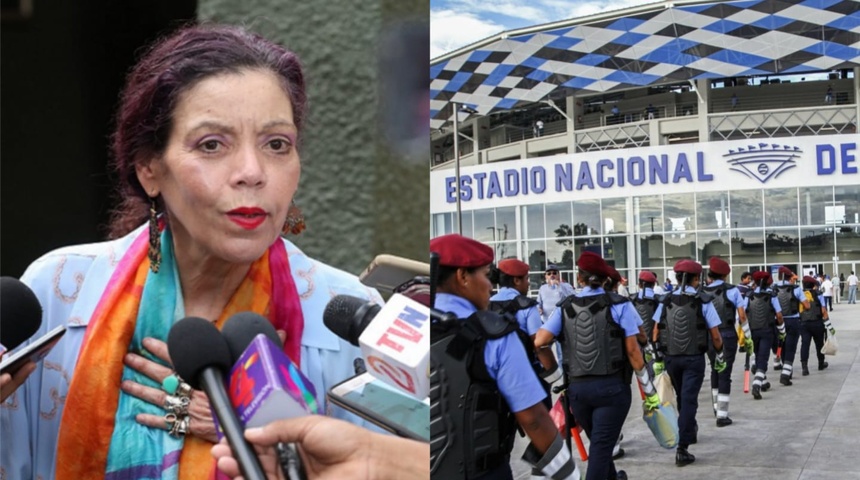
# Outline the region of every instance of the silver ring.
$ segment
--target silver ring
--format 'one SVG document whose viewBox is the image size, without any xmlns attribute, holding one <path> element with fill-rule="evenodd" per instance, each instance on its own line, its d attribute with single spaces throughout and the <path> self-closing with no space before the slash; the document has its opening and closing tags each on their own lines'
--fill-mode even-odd
<svg viewBox="0 0 860 480">
<path fill-rule="evenodd" d="M 185 436 L 189 429 L 190 425 L 190 416 L 185 416 L 173 422 L 173 423 L 168 433 L 172 436 L 177 437 Z"/>
<path fill-rule="evenodd" d="M 182 396 L 166 395 L 163 407 L 169 414 L 174 414 L 176 418 L 188 415 L 188 408 L 190 404 L 190 397 Z"/>
</svg>

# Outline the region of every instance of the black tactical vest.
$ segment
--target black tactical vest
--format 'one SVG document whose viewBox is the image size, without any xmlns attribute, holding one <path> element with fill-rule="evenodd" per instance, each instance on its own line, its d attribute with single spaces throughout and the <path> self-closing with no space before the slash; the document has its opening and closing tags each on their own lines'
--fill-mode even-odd
<svg viewBox="0 0 860 480">
<path fill-rule="evenodd" d="M 822 306 L 816 292 L 812 290 L 809 290 L 813 299 L 810 302 L 810 309 L 806 309 L 800 313 L 800 318 L 802 322 L 823 322 L 823 315 L 821 311 Z"/>
<path fill-rule="evenodd" d="M 708 351 L 708 330 L 702 308 L 703 304 L 711 301 L 710 295 L 698 292 L 695 294 L 667 295 L 663 302 L 663 310 L 661 316 L 661 321 L 658 327 L 658 339 L 668 355 L 698 355 Z"/>
<path fill-rule="evenodd" d="M 751 329 L 759 329 L 771 327 L 775 326 L 775 317 L 776 313 L 771 302 L 774 295 L 771 290 L 764 290 L 750 295 L 746 312 L 749 325 Z"/>
<path fill-rule="evenodd" d="M 506 461 L 513 447 L 516 425 L 514 417 L 496 384 L 488 374 L 484 360 L 484 348 L 487 340 L 501 338 L 512 332 L 521 332 L 514 318 L 488 312 L 477 312 L 461 322 L 443 325 L 433 325 L 431 332 L 430 393 L 431 456 L 430 460 L 431 478 L 442 480 L 475 478 L 492 470 Z M 527 347 L 526 352 L 533 351 L 533 346 Z"/>
<path fill-rule="evenodd" d="M 788 317 L 797 316 L 799 312 L 799 305 L 800 303 L 794 295 L 795 285 L 781 285 L 774 287 L 777 293 L 777 297 L 781 308 L 783 317 Z"/>
<path fill-rule="evenodd" d="M 720 330 L 724 330 L 735 331 L 735 317 L 737 313 L 737 306 L 728 299 L 726 294 L 728 290 L 734 288 L 734 285 L 724 283 L 717 286 L 706 286 L 703 290 L 713 295 L 713 304 L 721 320 Z"/>
<path fill-rule="evenodd" d="M 575 382 L 583 377 L 592 376 L 603 376 L 616 374 L 625 379 L 630 369 L 625 350 L 625 335 L 621 326 L 612 319 L 611 305 L 623 303 L 630 300 L 619 295 L 604 294 L 589 296 L 570 296 L 559 305 L 563 312 L 562 345 L 563 355 L 571 382 Z"/>
<path fill-rule="evenodd" d="M 649 342 L 653 339 L 652 335 L 655 323 L 653 317 L 658 304 L 658 300 L 654 298 L 640 298 L 636 296 L 630 299 L 640 317 L 643 323 L 643 328 L 645 331 L 647 339 Z"/>
<path fill-rule="evenodd" d="M 531 299 L 524 295 L 519 295 L 509 300 L 500 300 L 490 301 L 489 310 L 499 314 L 509 313 L 509 314 L 514 315 L 519 311 L 535 306 L 538 302 L 534 299 Z"/>
</svg>

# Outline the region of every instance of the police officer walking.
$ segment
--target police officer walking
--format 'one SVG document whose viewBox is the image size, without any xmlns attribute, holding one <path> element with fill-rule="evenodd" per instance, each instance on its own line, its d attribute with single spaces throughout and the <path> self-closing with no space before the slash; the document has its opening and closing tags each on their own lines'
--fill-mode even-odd
<svg viewBox="0 0 860 480">
<path fill-rule="evenodd" d="M 733 423 L 728 414 L 731 389 L 731 375 L 738 347 L 738 338 L 735 321 L 737 315 L 745 340 L 746 352 L 753 353 L 753 342 L 745 314 L 745 302 L 738 288 L 724 281 L 731 270 L 729 264 L 718 257 L 710 257 L 708 276 L 710 282 L 703 290 L 713 296 L 712 303 L 720 319 L 719 331 L 722 338 L 723 348 L 725 355 L 726 369 L 718 373 L 714 367 L 716 351 L 712 343 L 709 348 L 708 357 L 712 365 L 710 377 L 712 394 L 717 427 L 724 427 Z"/>
<path fill-rule="evenodd" d="M 579 473 L 571 455 L 542 402 L 545 392 L 535 374 L 527 352 L 533 349 L 528 339 L 511 316 L 501 316 L 488 310 L 491 288 L 489 274 L 494 252 L 489 246 L 457 234 L 449 234 L 430 240 L 430 251 L 439 255 L 439 270 L 434 281 L 437 289 L 435 309 L 453 314 L 458 320 L 433 323 L 431 333 L 431 386 L 430 401 L 434 408 L 431 414 L 431 478 L 442 480 L 455 479 L 511 479 L 510 456 L 518 423 L 532 442 L 527 450 L 536 460 L 533 464 L 551 479 L 579 479 Z"/>
<path fill-rule="evenodd" d="M 824 342 L 825 330 L 828 330 L 831 335 L 835 335 L 835 330 L 830 322 L 829 315 L 825 305 L 823 297 L 816 289 L 816 280 L 810 276 L 803 276 L 803 284 L 804 294 L 812 307 L 808 309 L 804 308 L 800 314 L 801 326 L 801 337 L 802 341 L 800 351 L 802 371 L 803 376 L 809 375 L 808 363 L 810 343 L 814 340 L 815 346 L 815 351 L 818 361 L 818 371 L 822 370 L 828 367 L 825 357 L 821 352 Z"/>
<path fill-rule="evenodd" d="M 653 339 L 653 332 L 655 323 L 653 317 L 658 305 L 654 289 L 657 282 L 656 275 L 649 271 L 641 271 L 638 277 L 638 284 L 639 290 L 632 299 L 632 303 L 642 323 L 646 339 Z"/>
<path fill-rule="evenodd" d="M 591 252 L 583 252 L 577 262 L 579 283 L 586 286 L 578 295 L 569 297 L 559 306 L 537 334 L 535 343 L 538 347 L 548 345 L 554 337 L 560 336 L 570 385 L 567 394 L 575 417 L 590 439 L 588 467 L 585 480 L 627 479 L 626 473 L 616 469 L 611 455 L 632 402 L 630 385 L 631 373 L 635 371 L 636 376 L 646 395 L 645 408 L 657 408 L 660 401 L 646 367 L 636 337 L 639 332 L 636 316 L 632 309 L 625 309 L 623 304 L 630 300 L 604 291 L 603 285 L 610 273 L 609 267 L 601 257 Z"/>
<path fill-rule="evenodd" d="M 748 296 L 746 313 L 754 345 L 755 357 L 755 374 L 752 386 L 752 395 L 757 400 L 762 398 L 761 392 L 769 390 L 771 386 L 766 377 L 769 355 L 774 338 L 774 326 L 776 325 L 779 337 L 785 338 L 785 328 L 780 304 L 774 291 L 769 288 L 772 281 L 770 273 L 763 271 L 756 271 L 753 275 L 753 279 L 758 286 Z"/>
<path fill-rule="evenodd" d="M 776 282 L 775 288 L 782 311 L 782 315 L 785 323 L 785 338 L 781 357 L 782 366 L 780 378 L 780 384 L 787 386 L 792 386 L 793 361 L 796 354 L 800 333 L 800 305 L 803 305 L 804 309 L 810 309 L 810 304 L 806 299 L 800 286 L 796 286 L 797 276 L 788 267 L 779 267 L 779 273 L 780 281 Z"/>
<path fill-rule="evenodd" d="M 669 375 L 676 392 L 679 415 L 679 439 L 675 462 L 677 466 L 685 466 L 695 461 L 695 456 L 688 452 L 689 445 L 697 443 L 697 420 L 698 396 L 704 379 L 705 367 L 705 354 L 708 350 L 709 335 L 716 351 L 714 368 L 721 373 L 726 367 L 722 338 L 719 331 L 720 319 L 711 301 L 711 296 L 697 291 L 703 266 L 694 260 L 685 259 L 677 262 L 674 267 L 679 286 L 658 305 L 653 319 L 658 323 L 653 336 L 655 356 L 654 371 L 657 376 L 665 369 Z"/>
</svg>

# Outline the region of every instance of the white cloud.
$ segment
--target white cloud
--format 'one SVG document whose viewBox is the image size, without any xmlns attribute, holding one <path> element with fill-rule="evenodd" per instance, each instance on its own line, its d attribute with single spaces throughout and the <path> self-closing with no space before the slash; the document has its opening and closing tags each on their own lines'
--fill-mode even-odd
<svg viewBox="0 0 860 480">
<path fill-rule="evenodd" d="M 430 59 L 434 58 L 503 31 L 505 27 L 488 20 L 480 18 L 472 13 L 449 10 L 431 11 L 430 36 Z"/>
</svg>

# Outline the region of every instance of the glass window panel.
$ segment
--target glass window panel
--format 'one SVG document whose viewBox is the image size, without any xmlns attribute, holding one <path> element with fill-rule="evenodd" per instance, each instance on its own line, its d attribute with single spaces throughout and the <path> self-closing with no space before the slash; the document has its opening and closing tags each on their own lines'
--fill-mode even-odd
<svg viewBox="0 0 860 480">
<path fill-rule="evenodd" d="M 590 251 L 602 256 L 603 254 L 602 248 L 599 237 L 591 237 L 589 238 L 576 238 L 574 241 L 574 261 L 579 258 L 583 251 Z"/>
<path fill-rule="evenodd" d="M 679 232 L 687 232 L 694 231 L 696 228 L 694 208 L 695 204 L 694 195 L 691 193 L 685 194 L 664 195 L 663 204 L 664 211 L 665 231 L 667 234 Z"/>
<path fill-rule="evenodd" d="M 663 225 L 662 200 L 659 195 L 645 197 L 637 197 L 633 199 L 634 217 L 638 226 L 637 233 L 659 233 L 664 230 Z"/>
<path fill-rule="evenodd" d="M 547 266 L 546 257 L 545 240 L 531 240 L 529 241 L 523 242 L 523 253 L 527 259 L 526 261 L 529 265 L 530 270 L 543 272 Z"/>
<path fill-rule="evenodd" d="M 733 234 L 731 238 L 732 244 L 732 264 L 743 264 L 760 265 L 764 263 L 764 245 L 763 232 L 760 228 L 750 230 L 737 230 L 732 232 Z"/>
<path fill-rule="evenodd" d="M 524 207 L 523 208 L 523 220 L 524 228 L 523 237 L 527 239 L 530 238 L 541 238 L 545 236 L 544 219 L 543 205 L 529 205 Z"/>
<path fill-rule="evenodd" d="M 730 239 L 726 230 L 716 232 L 698 232 L 697 237 L 698 261 L 705 265 L 712 256 L 718 256 L 723 258 L 724 260 L 729 261 L 729 245 Z"/>
<path fill-rule="evenodd" d="M 836 234 L 837 250 L 840 262 L 847 261 L 855 261 L 860 260 L 860 227 L 843 226 L 838 229 Z M 860 265 L 854 268 L 855 271 L 860 270 Z M 850 265 L 844 269 L 851 271 Z M 843 272 L 843 267 L 840 267 L 840 272 Z"/>
<path fill-rule="evenodd" d="M 512 241 L 508 242 L 499 242 L 492 245 L 494 248 L 495 261 L 496 263 L 501 260 L 507 258 L 516 258 L 516 242 Z"/>
<path fill-rule="evenodd" d="M 603 247 L 604 253 L 604 258 L 607 262 L 618 270 L 626 269 L 630 267 L 627 257 L 627 236 L 610 236 L 608 237 L 604 237 L 604 243 Z"/>
<path fill-rule="evenodd" d="M 640 263 L 639 267 L 643 268 L 660 269 L 664 267 L 663 240 L 663 235 L 637 235 Z"/>
<path fill-rule="evenodd" d="M 450 213 L 442 213 L 438 214 L 433 214 L 433 238 L 440 236 L 451 233 L 453 233 L 452 214 Z"/>
<path fill-rule="evenodd" d="M 473 239 L 473 215 L 472 211 L 462 212 L 461 218 L 462 228 L 462 235 L 467 236 Z M 456 215 L 456 213 L 453 214 Z"/>
<path fill-rule="evenodd" d="M 679 260 L 687 258 L 696 258 L 696 233 L 670 234 L 665 235 L 665 245 L 666 267 L 671 268 Z"/>
<path fill-rule="evenodd" d="M 509 241 L 517 239 L 516 224 L 516 215 L 515 211 L 516 207 L 496 208 L 496 241 Z"/>
<path fill-rule="evenodd" d="M 627 226 L 627 203 L 625 198 L 618 198 L 614 199 L 607 199 L 602 201 L 602 207 L 604 234 L 623 233 L 630 231 Z"/>
<path fill-rule="evenodd" d="M 734 191 L 730 192 L 731 225 L 735 228 L 751 228 L 763 226 L 762 217 L 762 190 L 748 190 L 746 191 Z"/>
<path fill-rule="evenodd" d="M 551 264 L 557 264 L 563 269 L 572 269 L 574 264 L 573 253 L 573 240 L 569 237 L 567 238 L 551 239 L 547 239 L 546 243 L 547 249 L 547 261 Z"/>
<path fill-rule="evenodd" d="M 768 189 L 765 195 L 764 206 L 765 226 L 770 227 L 791 226 L 798 225 L 797 188 L 789 189 Z"/>
<path fill-rule="evenodd" d="M 835 215 L 837 224 L 842 219 L 842 223 L 851 224 L 860 224 L 860 185 L 854 185 L 856 186 L 835 187 L 835 206 L 837 211 Z"/>
<path fill-rule="evenodd" d="M 836 209 L 834 209 L 832 194 L 833 194 L 833 187 L 816 187 L 814 188 L 802 188 L 799 190 L 800 210 L 800 225 L 817 225 L 832 224 L 836 223 Z"/>
<path fill-rule="evenodd" d="M 559 236 L 555 231 L 559 229 L 566 230 L 570 230 L 572 225 L 571 205 L 570 202 L 563 202 L 559 203 L 545 204 L 546 226 L 546 230 L 545 237 L 552 238 Z M 569 235 L 560 235 L 562 236 L 570 236 Z"/>
<path fill-rule="evenodd" d="M 815 262 L 825 262 L 830 263 L 835 252 L 834 243 L 834 234 L 832 229 L 822 227 L 820 228 L 801 228 L 800 235 L 801 254 L 803 258 L 804 263 Z"/>
<path fill-rule="evenodd" d="M 799 236 L 797 227 L 789 229 L 766 229 L 765 233 L 766 253 L 766 263 L 770 265 L 784 265 L 788 266 L 797 262 L 799 258 Z M 794 269 L 795 273 L 798 270 Z"/>
<path fill-rule="evenodd" d="M 529 296 L 536 297 L 538 293 L 540 287 L 544 281 L 544 276 L 543 272 L 539 273 L 530 273 L 528 277 L 529 279 Z"/>
<path fill-rule="evenodd" d="M 482 209 L 473 211 L 474 217 L 474 232 L 472 238 L 479 241 L 487 243 L 494 241 L 495 233 L 494 213 L 492 209 Z"/>
<path fill-rule="evenodd" d="M 707 193 L 696 193 L 696 199 L 697 221 L 698 229 L 702 230 L 707 229 L 726 229 L 731 225 L 729 215 L 728 192 L 709 192 Z"/>
<path fill-rule="evenodd" d="M 575 236 L 592 236 L 601 234 L 600 213 L 600 204 L 598 200 L 586 200 L 582 201 L 577 201 L 573 203 L 574 233 Z"/>
</svg>

